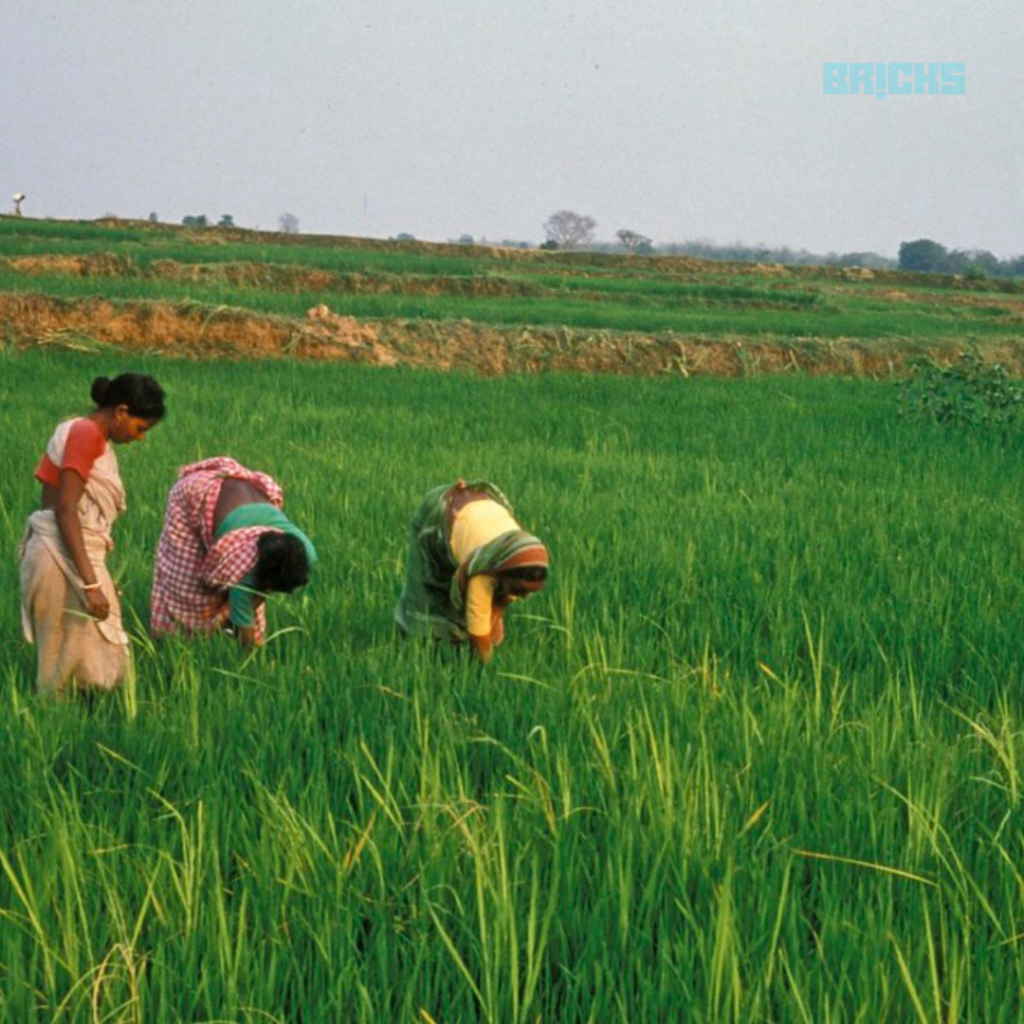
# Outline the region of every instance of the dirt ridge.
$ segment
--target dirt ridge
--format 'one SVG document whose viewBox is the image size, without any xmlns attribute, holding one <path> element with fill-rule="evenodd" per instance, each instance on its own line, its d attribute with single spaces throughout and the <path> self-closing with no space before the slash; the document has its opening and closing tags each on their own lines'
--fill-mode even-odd
<svg viewBox="0 0 1024 1024">
<path fill-rule="evenodd" d="M 767 339 L 755 342 L 748 338 L 559 328 L 501 328 L 470 321 L 362 320 L 337 314 L 324 304 L 309 310 L 305 318 L 256 315 L 231 307 L 211 307 L 193 303 L 119 302 L 96 298 L 71 300 L 38 295 L 0 293 L 0 327 L 5 342 L 23 347 L 52 345 L 86 349 L 110 346 L 130 352 L 154 353 L 186 358 L 294 358 L 306 360 L 358 362 L 376 366 L 468 371 L 485 375 L 555 371 L 650 376 L 662 374 L 732 377 L 794 372 L 879 378 L 904 376 L 913 362 L 925 356 L 939 362 L 952 362 L 965 347 L 957 338 L 924 343 L 910 339 L 875 341 L 847 338 Z M 1024 375 L 1024 340 L 984 343 L 982 355 L 1005 366 L 1014 375 Z"/>
</svg>

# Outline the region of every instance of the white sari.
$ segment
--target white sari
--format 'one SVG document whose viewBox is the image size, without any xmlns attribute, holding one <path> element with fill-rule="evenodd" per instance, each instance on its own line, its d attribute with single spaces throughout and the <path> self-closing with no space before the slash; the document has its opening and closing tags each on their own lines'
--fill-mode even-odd
<svg viewBox="0 0 1024 1024">
<path fill-rule="evenodd" d="M 72 679 L 78 688 L 112 689 L 122 681 L 129 667 L 128 636 L 124 630 L 118 593 L 106 565 L 106 553 L 113 547 L 112 528 L 119 513 L 125 510 L 125 493 L 112 444 L 108 443 L 103 453 L 94 463 L 77 508 L 86 552 L 111 608 L 108 618 L 101 622 L 89 615 L 84 584 L 64 543 L 53 509 L 35 511 L 29 518 L 20 550 L 23 630 L 27 641 L 37 644 L 38 658 L 37 686 L 40 691 L 63 695 Z M 57 468 L 62 466 L 67 437 L 75 419 L 60 424 L 47 444 L 47 455 Z"/>
</svg>

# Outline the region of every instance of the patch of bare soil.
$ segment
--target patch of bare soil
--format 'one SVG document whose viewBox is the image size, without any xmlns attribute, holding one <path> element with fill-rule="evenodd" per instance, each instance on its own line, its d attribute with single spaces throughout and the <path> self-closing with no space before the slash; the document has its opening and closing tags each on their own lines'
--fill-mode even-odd
<svg viewBox="0 0 1024 1024">
<path fill-rule="evenodd" d="M 233 308 L 152 302 L 118 303 L 98 299 L 64 300 L 38 295 L 0 294 L 0 339 L 23 346 L 60 345 L 75 347 L 113 346 L 128 351 L 158 353 L 187 358 L 289 358 L 356 362 L 383 367 L 401 366 L 474 372 L 485 375 L 558 371 L 649 376 L 663 374 L 730 377 L 799 372 L 814 375 L 849 375 L 874 378 L 902 376 L 911 361 L 924 355 L 943 363 L 956 359 L 962 348 L 955 342 L 924 344 L 908 341 L 867 342 L 856 339 L 803 339 L 789 343 L 722 336 L 629 333 L 551 328 L 544 329 L 498 328 L 469 321 L 360 320 L 334 313 L 324 304 L 309 310 L 304 319 L 253 315 Z M 1024 374 L 1024 342 L 988 343 L 982 353 L 1015 374 Z"/>
<path fill-rule="evenodd" d="M 8 259 L 0 259 L 0 264 L 22 273 L 30 275 L 61 274 L 86 277 L 93 276 L 137 276 L 137 271 L 132 259 L 104 253 L 98 253 L 79 256 L 47 255 L 19 257 Z"/>
</svg>

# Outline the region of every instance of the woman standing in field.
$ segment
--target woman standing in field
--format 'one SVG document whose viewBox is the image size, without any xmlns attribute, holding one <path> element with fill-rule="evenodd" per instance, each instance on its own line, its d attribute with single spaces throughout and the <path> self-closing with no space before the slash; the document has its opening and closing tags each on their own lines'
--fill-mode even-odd
<svg viewBox="0 0 1024 1024">
<path fill-rule="evenodd" d="M 543 589 L 549 568 L 549 552 L 539 539 L 523 530 L 514 518 L 510 504 L 499 489 L 485 480 L 468 484 L 461 480 L 452 485 L 438 486 L 427 493 L 413 518 L 405 585 L 395 610 L 395 620 L 404 633 L 445 639 L 453 643 L 469 642 L 472 652 L 485 663 L 504 638 L 504 611 L 510 603 Z"/>
<path fill-rule="evenodd" d="M 208 634 L 230 627 L 245 646 L 261 644 L 266 630 L 265 595 L 272 592 L 289 593 L 307 582 L 318 557 L 311 541 L 283 512 L 283 488 L 270 475 L 248 469 L 229 457 L 217 457 L 182 467 L 169 495 L 164 525 L 157 550 L 151 609 L 151 632 L 157 637 L 178 632 Z"/>
<path fill-rule="evenodd" d="M 129 373 L 114 378 L 98 377 L 92 384 L 91 395 L 96 407 L 91 414 L 61 422 L 50 439 L 34 475 L 42 485 L 40 508 L 30 516 L 20 550 L 23 629 L 28 640 L 37 644 L 37 688 L 42 692 L 64 696 L 72 683 L 78 689 L 110 690 L 122 681 L 129 665 L 128 637 L 123 628 L 118 594 L 106 565 L 106 553 L 113 547 L 112 528 L 119 513 L 125 510 L 125 494 L 113 446 L 139 441 L 165 416 L 164 393 L 152 377 Z"/>
</svg>

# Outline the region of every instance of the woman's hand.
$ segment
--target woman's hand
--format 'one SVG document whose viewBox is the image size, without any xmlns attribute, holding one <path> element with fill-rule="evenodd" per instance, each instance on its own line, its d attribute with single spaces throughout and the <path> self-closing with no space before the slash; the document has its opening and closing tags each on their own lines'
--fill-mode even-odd
<svg viewBox="0 0 1024 1024">
<path fill-rule="evenodd" d="M 243 648 L 251 648 L 261 646 L 261 642 L 257 639 L 255 626 L 248 626 L 246 627 L 235 627 L 236 634 L 240 643 Z"/>
<path fill-rule="evenodd" d="M 110 610 L 110 604 L 101 587 L 96 587 L 84 590 L 85 598 L 86 608 L 90 616 L 99 621 L 104 621 L 109 616 Z"/>
<path fill-rule="evenodd" d="M 490 637 L 469 634 L 469 640 L 470 648 L 475 657 L 485 664 L 490 660 L 492 649 Z"/>
</svg>

